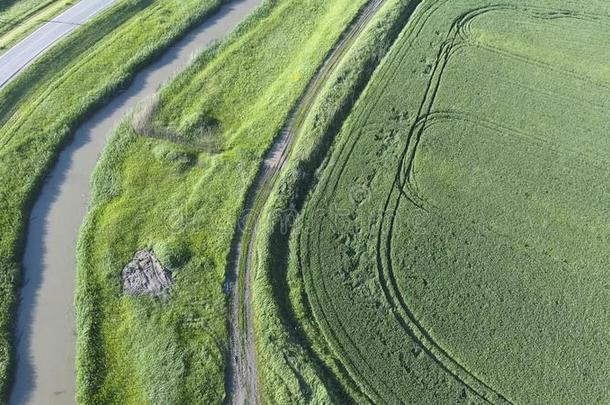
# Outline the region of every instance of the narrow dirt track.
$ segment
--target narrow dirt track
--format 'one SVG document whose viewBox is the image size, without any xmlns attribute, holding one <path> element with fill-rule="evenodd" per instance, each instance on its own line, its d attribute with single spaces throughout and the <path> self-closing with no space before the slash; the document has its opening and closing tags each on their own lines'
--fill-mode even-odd
<svg viewBox="0 0 610 405">
<path fill-rule="evenodd" d="M 256 179 L 249 192 L 234 240 L 231 252 L 231 261 L 227 283 L 230 300 L 230 347 L 226 389 L 227 393 L 227 402 L 233 404 L 255 404 L 260 402 L 256 364 L 256 351 L 254 339 L 253 311 L 251 301 L 252 291 L 251 287 L 254 243 L 258 229 L 260 216 L 276 181 L 287 160 L 295 140 L 303 125 L 305 119 L 311 110 L 314 101 L 329 77 L 335 70 L 353 44 L 386 0 L 371 0 L 346 31 L 337 44 L 330 52 L 322 66 L 309 83 L 304 93 L 292 112 L 284 128 L 274 141 L 264 160 Z"/>
</svg>

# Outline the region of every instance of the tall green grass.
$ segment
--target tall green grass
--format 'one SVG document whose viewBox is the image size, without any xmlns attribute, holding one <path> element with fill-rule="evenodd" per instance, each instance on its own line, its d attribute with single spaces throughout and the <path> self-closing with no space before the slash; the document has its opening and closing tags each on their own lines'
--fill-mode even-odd
<svg viewBox="0 0 610 405">
<path fill-rule="evenodd" d="M 151 60 L 195 23 L 199 21 L 221 4 L 220 0 L 178 2 L 167 0 L 124 0 L 107 10 L 49 51 L 0 92 L 0 212 L 0 312 L 0 393 L 5 396 L 8 388 L 11 353 L 11 330 L 19 281 L 22 244 L 29 210 L 44 177 L 53 163 L 60 149 L 69 139 L 75 128 L 93 111 L 123 87 L 142 66 Z"/>
<path fill-rule="evenodd" d="M 205 52 L 187 70 L 161 91 L 155 111 L 146 126 L 137 118 L 137 133 L 128 119 L 116 132 L 93 177 L 94 194 L 90 214 L 82 231 L 79 247 L 78 309 L 81 315 L 79 323 L 79 363 L 80 399 L 85 402 L 111 398 L 124 402 L 221 401 L 224 396 L 224 375 L 228 346 L 227 299 L 223 289 L 234 231 L 248 190 L 260 166 L 263 155 L 286 121 L 293 107 L 326 55 L 363 3 L 344 0 L 300 2 L 295 1 L 268 1 L 227 40 Z M 143 297 L 124 297 L 121 291 L 119 272 L 136 250 L 151 246 L 174 272 L 176 282 L 168 299 L 159 301 Z M 161 393 L 155 381 L 146 379 L 151 369 L 156 371 L 158 378 L 179 382 Z M 165 351 L 158 349 L 166 347 L 174 361 L 166 365 Z M 185 258 L 171 264 L 175 256 Z"/>
</svg>

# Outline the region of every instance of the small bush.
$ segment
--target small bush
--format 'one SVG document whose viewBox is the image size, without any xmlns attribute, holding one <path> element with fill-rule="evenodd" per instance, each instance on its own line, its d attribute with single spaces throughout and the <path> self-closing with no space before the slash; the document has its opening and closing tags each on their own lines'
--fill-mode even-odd
<svg viewBox="0 0 610 405">
<path fill-rule="evenodd" d="M 192 253 L 187 245 L 184 241 L 177 238 L 171 238 L 171 239 L 155 243 L 153 249 L 162 265 L 172 271 L 186 264 L 190 260 Z"/>
<path fill-rule="evenodd" d="M 153 149 L 153 155 L 162 163 L 170 165 L 174 169 L 180 172 L 182 172 L 193 166 L 197 161 L 197 157 L 192 153 L 183 150 L 179 150 L 176 146 L 166 143 L 157 144 Z"/>
</svg>

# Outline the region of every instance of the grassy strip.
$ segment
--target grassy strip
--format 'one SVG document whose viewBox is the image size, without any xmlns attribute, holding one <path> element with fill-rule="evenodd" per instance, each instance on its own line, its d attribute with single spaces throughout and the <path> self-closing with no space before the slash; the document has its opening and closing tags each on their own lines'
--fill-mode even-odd
<svg viewBox="0 0 610 405">
<path fill-rule="evenodd" d="M 261 368 L 267 371 L 263 377 L 264 391 L 269 399 L 279 403 L 295 398 L 318 401 L 365 401 L 366 397 L 341 366 L 334 360 L 332 352 L 327 348 L 311 315 L 294 258 L 289 256 L 289 237 L 293 223 L 301 208 L 308 190 L 316 180 L 315 172 L 326 155 L 334 137 L 379 62 L 404 25 L 418 1 L 394 0 L 385 5 L 329 78 L 299 132 L 299 138 L 272 193 L 262 216 L 256 243 L 255 311 L 257 315 L 257 341 Z"/>
<path fill-rule="evenodd" d="M 6 396 L 9 379 L 11 328 L 19 275 L 23 237 L 29 209 L 43 179 L 64 143 L 69 139 L 72 132 L 86 117 L 113 94 L 120 90 L 140 68 L 173 42 L 183 33 L 220 4 L 221 0 L 175 2 L 168 0 L 125 0 L 106 11 L 45 54 L 0 93 L 0 203 L 2 214 L 0 218 L 0 317 L 0 393 Z"/>
<path fill-rule="evenodd" d="M 92 208 L 82 232 L 79 248 L 79 311 L 88 313 L 89 324 L 82 324 L 79 339 L 79 381 L 95 381 L 96 389 L 82 392 L 81 399 L 87 401 L 107 398 L 113 392 L 115 400 L 220 401 L 224 393 L 223 381 L 227 346 L 227 305 L 223 289 L 232 237 L 248 190 L 273 139 L 279 132 L 305 87 L 343 30 L 363 3 L 350 0 L 310 1 L 305 7 L 300 0 L 278 2 L 269 1 L 228 40 L 206 52 L 186 71 L 161 92 L 157 101 L 145 109 L 156 111 L 148 123 L 137 114 L 131 125 L 122 125 L 113 138 L 93 178 L 94 191 Z M 118 275 L 135 250 L 151 246 L 173 271 L 176 283 L 169 298 L 163 302 L 141 297 L 123 297 Z M 165 381 L 167 392 L 159 393 L 148 379 L 152 371 Z M 172 363 L 167 365 L 161 353 L 171 353 Z"/>
<path fill-rule="evenodd" d="M 40 26 L 74 4 L 74 1 L 58 0 L 48 0 L 44 1 L 34 0 L 22 0 L 0 9 L 0 54 L 6 50 Z"/>
<path fill-rule="evenodd" d="M 1 3 L 0 6 L 0 34 L 0 38 L 7 34 L 28 19 L 52 5 L 61 3 L 65 6 L 69 5 L 72 2 L 60 0 L 8 0 Z"/>
</svg>

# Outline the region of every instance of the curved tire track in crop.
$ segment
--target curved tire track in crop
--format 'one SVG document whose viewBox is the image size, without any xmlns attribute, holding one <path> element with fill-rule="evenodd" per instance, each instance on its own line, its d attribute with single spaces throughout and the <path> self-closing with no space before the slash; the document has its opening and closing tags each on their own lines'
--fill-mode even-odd
<svg viewBox="0 0 610 405">
<path fill-rule="evenodd" d="M 356 19 L 344 34 L 335 48 L 330 52 L 322 66 L 309 83 L 303 95 L 295 107 L 284 128 L 276 138 L 265 156 L 262 166 L 250 190 L 236 231 L 232 248 L 227 282 L 230 304 L 230 344 L 226 386 L 228 402 L 234 404 L 257 403 L 261 400 L 258 386 L 253 311 L 251 302 L 252 290 L 251 286 L 254 243 L 259 223 L 259 218 L 276 181 L 287 160 L 295 139 L 317 96 L 326 81 L 358 37 L 386 0 L 370 0 Z"/>
<path fill-rule="evenodd" d="M 403 197 L 421 209 L 426 210 L 425 205 L 412 189 L 411 182 L 414 159 L 419 142 L 432 112 L 435 99 L 442 80 L 443 74 L 459 36 L 460 17 L 453 24 L 440 48 L 426 89 L 416 117 L 418 117 L 408 133 L 405 145 L 399 159 L 399 163 L 392 186 L 385 200 L 377 233 L 376 250 L 377 273 L 386 301 L 395 309 L 394 313 L 400 325 L 409 336 L 419 343 L 425 352 L 450 374 L 476 395 L 487 402 L 495 404 L 511 404 L 508 399 L 481 380 L 462 365 L 440 346 L 418 320 L 402 295 L 395 278 L 391 255 L 393 230 L 398 211 Z"/>
<path fill-rule="evenodd" d="M 469 371 L 440 346 L 421 324 L 408 306 L 397 285 L 392 268 L 391 253 L 392 234 L 397 211 L 403 197 L 415 206 L 425 210 L 425 202 L 414 191 L 412 180 L 413 163 L 419 142 L 425 128 L 432 124 L 434 101 L 442 80 L 444 71 L 457 46 L 463 45 L 465 38 L 461 37 L 463 25 L 478 16 L 494 10 L 508 8 L 505 6 L 497 6 L 469 11 L 455 20 L 439 50 L 426 90 L 417 114 L 417 119 L 409 131 L 404 149 L 401 155 L 393 186 L 388 195 L 382 213 L 382 220 L 378 230 L 377 251 L 377 261 L 378 277 L 381 282 L 386 301 L 395 309 L 394 314 L 406 333 L 421 345 L 428 354 L 432 358 L 445 370 L 482 399 L 488 402 L 504 404 L 512 402 Z M 337 180 L 329 187 L 323 186 L 325 192 L 334 193 L 350 158 L 362 132 L 356 135 L 354 142 L 344 145 L 338 153 L 342 155 L 346 153 L 339 163 Z M 400 51 L 394 69 L 389 69 L 384 77 L 380 77 L 380 81 L 388 83 L 387 79 L 402 62 L 403 56 Z M 314 244 L 321 246 L 320 234 L 322 229 L 317 229 L 315 233 L 318 237 Z M 436 10 L 432 7 L 426 15 L 421 16 L 427 20 Z M 380 91 L 373 100 L 373 104 L 379 101 L 384 92 Z M 358 122 L 366 122 L 369 115 L 365 113 Z M 324 294 L 329 295 L 328 287 L 323 285 Z M 494 127 L 494 123 L 485 123 Z M 506 128 L 495 128 L 502 131 Z M 395 204 L 391 201 L 396 198 Z M 357 345 L 353 346 L 358 351 Z"/>
<path fill-rule="evenodd" d="M 332 320 L 332 328 L 328 325 L 324 328 L 326 336 L 334 346 L 345 352 L 352 352 L 352 356 L 342 356 L 341 360 L 360 385 L 364 385 L 376 397 L 381 397 L 366 380 L 362 373 L 354 367 L 354 354 L 361 359 L 360 364 L 374 375 L 374 371 L 366 361 L 357 344 L 352 341 L 340 317 Z M 419 28 L 419 32 L 405 39 L 397 53 L 396 60 L 392 67 L 382 72 L 377 79 L 386 85 L 380 86 L 380 90 L 371 95 L 372 99 L 370 105 L 378 104 L 383 95 L 383 91 L 406 58 L 405 51 L 410 43 L 415 39 L 425 23 L 439 6 L 441 2 L 423 12 L 418 21 L 413 22 L 414 26 L 413 31 Z M 333 167 L 326 168 L 331 172 L 335 172 L 334 181 L 321 184 L 320 194 L 335 194 L 340 180 L 346 167 L 363 132 L 361 129 L 353 139 L 342 145 L 337 152 L 340 157 Z M 393 313 L 401 327 L 414 341 L 422 343 L 421 334 L 415 333 L 413 328 L 396 312 L 399 307 L 394 301 L 393 296 L 388 287 L 382 266 L 380 266 L 378 277 L 381 281 L 386 300 L 394 309 Z M 322 241 L 320 237 L 323 232 L 319 223 L 315 230 L 301 234 L 301 245 L 307 245 L 311 248 L 322 248 Z M 477 394 L 482 391 L 472 387 L 461 378 L 429 349 L 430 345 L 422 344 L 428 355 L 436 361 L 439 365 L 472 391 Z M 319 296 L 321 294 L 332 298 L 332 287 L 328 287 L 323 276 L 318 288 L 312 288 L 310 300 L 321 302 L 328 301 Z M 440 80 L 434 85 L 435 73 L 430 78 L 426 95 L 420 105 L 418 116 L 425 116 L 423 111 L 431 109 L 431 103 L 427 103 L 428 96 L 433 88 L 438 88 Z M 448 57 L 451 47 L 447 45 L 455 40 L 448 35 L 444 45 L 439 52 L 436 62 L 435 72 L 441 64 L 443 56 Z M 316 316 L 318 322 L 329 324 L 325 308 L 318 304 L 319 307 Z M 357 118 L 356 128 L 362 128 L 370 117 L 372 108 Z M 420 127 L 425 127 L 422 122 L 416 122 L 409 135 L 409 141 Z M 395 181 L 405 186 L 401 176 L 403 164 L 400 164 Z M 343 338 L 353 350 L 347 350 L 341 342 L 336 338 L 336 334 L 341 334 Z M 378 258 L 382 259 L 379 253 L 381 249 L 381 229 L 379 229 L 377 250 Z M 404 164 L 410 146 L 408 141 L 401 160 Z M 400 192 L 416 205 L 415 198 Z M 318 268 L 323 268 L 318 255 L 316 264 Z M 386 208 L 388 207 L 392 196 L 391 192 L 386 203 Z M 393 393 L 392 389 L 386 386 L 386 394 Z M 318 211 L 317 203 L 313 205 L 312 211 Z M 304 257 L 305 261 L 311 261 L 312 257 Z M 314 285 L 313 279 L 307 284 Z M 381 212 L 386 213 L 387 208 Z M 400 401 L 399 397 L 394 400 Z M 310 274 L 310 279 L 314 276 Z"/>
<path fill-rule="evenodd" d="M 536 60 L 479 42 L 469 34 L 473 19 L 492 11 L 507 10 L 525 14 L 533 18 L 547 20 L 562 18 L 572 18 L 589 22 L 599 22 L 600 15 L 586 14 L 548 8 L 507 5 L 500 5 L 470 10 L 454 19 L 437 54 L 424 95 L 399 157 L 393 182 L 384 199 L 385 203 L 381 210 L 382 218 L 376 233 L 376 257 L 377 277 L 381 283 L 385 300 L 389 303 L 397 320 L 406 334 L 419 343 L 427 354 L 443 369 L 483 400 L 490 403 L 505 404 L 512 402 L 470 371 L 440 345 L 419 321 L 403 296 L 395 277 L 392 260 L 392 247 L 394 226 L 401 202 L 409 203 L 423 210 L 435 211 L 435 207 L 418 195 L 413 170 L 414 160 L 423 131 L 435 122 L 447 119 L 463 121 L 484 126 L 497 132 L 520 136 L 527 136 L 518 131 L 493 122 L 445 111 L 434 112 L 433 107 L 446 65 L 459 47 L 472 46 L 493 52 L 502 56 L 538 66 L 572 78 L 588 82 L 603 87 L 607 85 L 587 76 L 577 75 L 566 69 L 549 65 L 541 60 Z M 418 15 L 418 21 L 412 21 L 410 30 L 396 50 L 394 60 L 377 77 L 379 85 L 367 95 L 369 102 L 354 119 L 352 137 L 336 147 L 334 165 L 325 168 L 328 176 L 319 186 L 318 195 L 338 195 L 340 184 L 361 137 L 372 120 L 373 106 L 379 103 L 400 65 L 407 63 L 405 50 L 418 36 L 426 22 L 443 3 L 439 0 Z M 346 329 L 331 307 L 323 304 L 327 299 L 317 295 L 333 296 L 333 285 L 327 285 L 325 276 L 310 271 L 308 282 L 312 301 L 318 301 L 317 321 L 328 325 L 323 328 L 329 343 L 345 353 L 340 358 L 360 384 L 369 386 L 368 381 L 362 379 L 362 372 L 371 366 L 362 360 L 360 374 L 351 365 L 360 360 L 362 348 L 352 342 L 350 336 L 342 336 L 342 343 L 354 346 L 348 350 L 332 335 L 345 334 Z M 318 223 L 315 228 L 301 234 L 299 246 L 307 246 L 302 259 L 321 270 L 330 263 L 321 260 L 320 256 L 307 251 L 324 250 L 322 234 L 326 231 Z M 319 199 L 311 203 L 311 212 L 316 213 L 322 205 Z M 528 136 L 530 141 L 545 143 L 545 139 Z"/>
<path fill-rule="evenodd" d="M 508 10 L 526 13 L 533 17 L 546 19 L 557 18 L 576 18 L 593 22 L 597 16 L 587 15 L 577 15 L 561 10 L 552 10 L 544 8 L 527 9 L 511 6 L 500 5 L 472 10 L 456 19 L 439 51 L 432 73 L 415 121 L 408 134 L 405 146 L 400 156 L 394 182 L 386 198 L 377 235 L 377 270 L 386 300 L 395 308 L 398 320 L 409 335 L 421 344 L 425 351 L 442 367 L 485 401 L 496 404 L 510 404 L 511 401 L 468 370 L 448 352 L 440 346 L 419 321 L 405 299 L 395 278 L 392 257 L 392 245 L 395 222 L 403 198 L 416 207 L 427 211 L 425 201 L 414 191 L 413 164 L 419 143 L 424 130 L 432 124 L 432 120 L 441 118 L 472 122 L 472 118 L 445 112 L 433 112 L 433 107 L 437 92 L 442 81 L 443 73 L 456 47 L 464 45 L 476 46 L 505 57 L 540 66 L 579 80 L 594 82 L 591 78 L 578 76 L 567 70 L 551 66 L 544 62 L 535 60 L 471 40 L 469 36 L 470 24 L 474 19 L 491 11 Z M 500 132 L 515 132 L 491 122 L 477 120 L 476 124 L 482 125 Z M 593 83 L 605 87 L 602 83 Z"/>
</svg>

